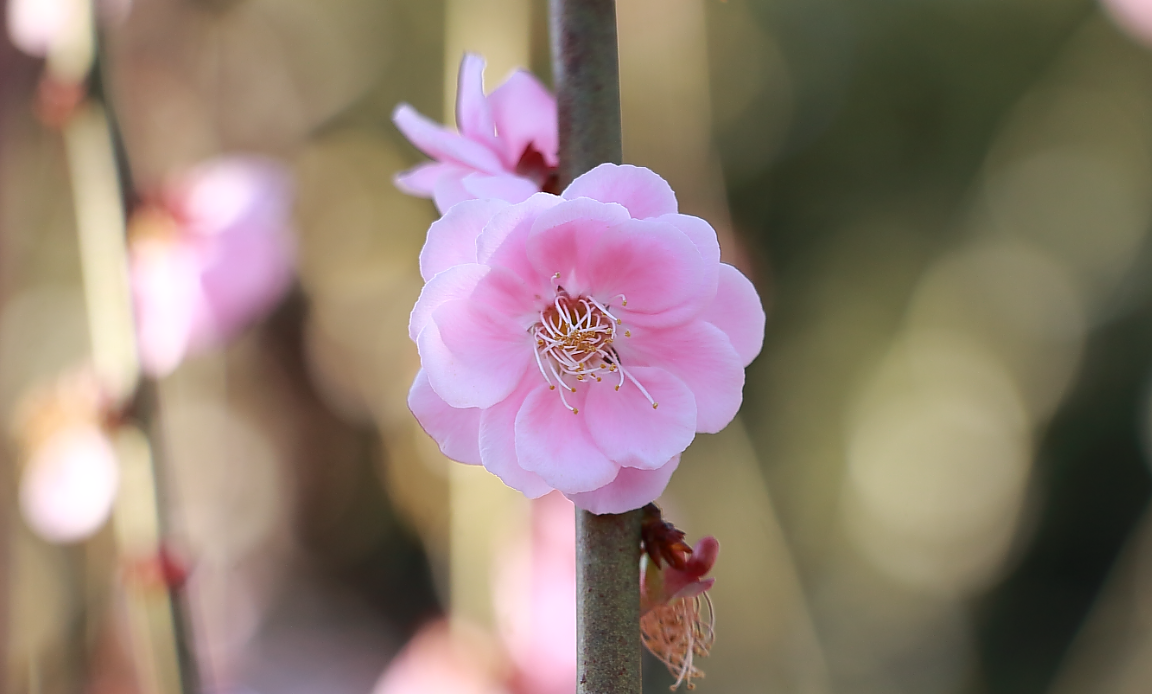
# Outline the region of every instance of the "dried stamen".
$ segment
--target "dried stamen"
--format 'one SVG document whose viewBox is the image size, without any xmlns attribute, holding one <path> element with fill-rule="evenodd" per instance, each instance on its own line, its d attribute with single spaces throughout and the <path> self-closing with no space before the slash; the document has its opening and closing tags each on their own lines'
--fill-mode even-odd
<svg viewBox="0 0 1152 694">
<path fill-rule="evenodd" d="M 715 615 L 710 597 L 706 592 L 691 598 L 678 598 L 665 605 L 656 606 L 642 616 L 640 625 L 642 642 L 653 654 L 666 665 L 676 680 L 670 689 L 675 691 L 683 682 L 688 690 L 695 689 L 693 678 L 704 678 L 704 673 L 694 665 L 694 658 L 708 656 L 715 640 Z"/>
</svg>

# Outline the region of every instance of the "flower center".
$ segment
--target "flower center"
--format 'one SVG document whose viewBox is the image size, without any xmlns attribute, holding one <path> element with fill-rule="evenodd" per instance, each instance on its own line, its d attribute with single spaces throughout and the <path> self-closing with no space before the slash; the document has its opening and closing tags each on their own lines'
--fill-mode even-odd
<svg viewBox="0 0 1152 694">
<path fill-rule="evenodd" d="M 571 298 L 563 288 L 558 288 L 554 301 L 540 312 L 539 320 L 530 330 L 535 338 L 535 356 L 542 375 L 553 391 L 559 384 L 561 401 L 575 414 L 578 410 L 567 402 L 564 391 L 576 393 L 576 387 L 564 379 L 580 382 L 601 382 L 605 375 L 618 375 L 619 381 L 614 387 L 618 391 L 626 379 L 632 381 L 656 409 L 657 404 L 642 385 L 623 367 L 614 344 L 622 321 L 611 313 L 608 307 L 591 297 Z M 623 330 L 624 337 L 631 337 L 631 331 Z"/>
</svg>

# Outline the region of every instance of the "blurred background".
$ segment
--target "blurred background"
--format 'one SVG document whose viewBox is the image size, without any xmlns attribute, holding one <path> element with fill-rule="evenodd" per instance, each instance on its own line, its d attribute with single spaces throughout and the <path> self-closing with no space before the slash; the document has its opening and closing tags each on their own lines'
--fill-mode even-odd
<svg viewBox="0 0 1152 694">
<path fill-rule="evenodd" d="M 415 261 L 434 208 L 393 188 L 393 174 L 423 160 L 389 122 L 397 102 L 450 122 L 457 64 L 465 49 L 487 56 L 489 91 L 517 64 L 550 81 L 544 0 L 96 0 L 8 0 L 0 52 L 0 422 L 0 688 L 20 694 L 206 691 L 241 694 L 458 692 L 536 694 L 574 690 L 568 678 L 571 508 L 551 497 L 531 505 L 483 472 L 446 462 L 408 414 L 404 398 L 419 363 L 405 327 L 422 282 Z M 765 350 L 749 369 L 743 414 L 720 435 L 697 437 L 660 504 L 692 540 L 713 533 L 724 547 L 714 574 L 719 636 L 699 691 L 798 694 L 1123 694 L 1152 691 L 1152 480 L 1152 0 L 618 0 L 625 161 L 652 168 L 672 182 L 684 212 L 707 218 L 720 233 L 724 256 L 755 280 L 770 316 Z M 282 280 L 235 324 L 174 357 L 131 396 L 136 356 L 125 327 L 124 226 L 133 240 L 132 261 L 192 213 L 221 214 L 243 185 L 196 204 L 204 163 L 238 155 L 285 174 L 252 175 L 285 240 Z M 649 659 L 645 691 L 665 691 L 674 678 Z M 80 102 L 82 76 L 97 56 L 88 88 L 106 107 Z M 82 31 L 54 44 L 54 33 L 99 26 L 96 54 Z M 184 256 L 163 255 L 153 276 L 170 277 Z"/>
</svg>

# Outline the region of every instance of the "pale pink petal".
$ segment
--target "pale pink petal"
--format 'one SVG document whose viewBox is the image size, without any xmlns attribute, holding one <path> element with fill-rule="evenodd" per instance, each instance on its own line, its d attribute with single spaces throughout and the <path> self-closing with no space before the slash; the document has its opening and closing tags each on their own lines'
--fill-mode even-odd
<svg viewBox="0 0 1152 694">
<path fill-rule="evenodd" d="M 26 53 L 38 57 L 45 57 L 54 45 L 64 38 L 71 24 L 78 21 L 77 4 L 66 0 L 10 0 L 7 9 L 7 23 L 9 36 L 13 44 Z"/>
<path fill-rule="evenodd" d="M 556 491 L 531 503 L 531 543 L 517 542 L 504 545 L 495 560 L 496 578 L 493 598 L 501 635 L 517 670 L 517 692 L 524 694 L 573 694 L 577 673 L 575 510 L 572 503 Z"/>
<path fill-rule="evenodd" d="M 605 202 L 616 202 L 626 207 L 633 218 L 644 219 L 678 212 L 675 194 L 665 180 L 653 172 L 645 168 L 627 165 L 601 164 L 573 181 L 561 196 L 570 200 L 581 197 L 586 197 Z"/>
<path fill-rule="evenodd" d="M 530 498 L 536 498 L 553 490 L 537 473 L 522 469 L 516 457 L 515 432 L 516 416 L 526 398 L 534 389 L 547 388 L 542 379 L 532 372 L 528 372 L 519 388 L 504 400 L 484 410 L 480 419 L 480 457 L 485 468 L 500 478 L 506 485 L 523 493 Z"/>
<path fill-rule="evenodd" d="M 1116 23 L 1133 37 L 1146 44 L 1152 44 L 1152 4 L 1145 0 L 1103 0 L 1103 5 Z"/>
<path fill-rule="evenodd" d="M 510 203 L 521 203 L 539 191 L 539 186 L 531 180 L 512 174 L 493 175 L 478 173 L 473 173 L 463 178 L 461 182 L 464 189 L 477 198 L 492 198 L 506 201 Z"/>
<path fill-rule="evenodd" d="M 518 162 L 529 144 L 540 152 L 549 166 L 557 166 L 558 136 L 556 100 L 531 73 L 518 69 L 498 88 L 488 96 L 499 137 L 505 148 L 505 162 L 510 169 Z"/>
<path fill-rule="evenodd" d="M 556 284 L 564 287 L 573 295 L 590 290 L 586 274 L 591 265 L 592 254 L 605 230 L 630 221 L 625 209 L 619 205 L 601 203 L 587 198 L 562 202 L 540 213 L 526 239 L 527 255 L 538 277 L 555 278 Z M 615 261 L 607 259 L 609 265 Z"/>
<path fill-rule="evenodd" d="M 451 172 L 439 177 L 433 190 L 433 200 L 438 211 L 442 215 L 447 213 L 452 207 L 461 202 L 475 199 L 474 195 L 467 191 L 463 186 L 462 180 L 470 172 L 461 169 L 462 173 Z"/>
<path fill-rule="evenodd" d="M 763 344 L 766 319 L 765 312 L 755 287 L 740 271 L 728 264 L 721 264 L 716 298 L 702 316 L 726 334 L 740 357 L 745 367 L 759 354 Z"/>
<path fill-rule="evenodd" d="M 564 406 L 558 391 L 543 387 L 531 391 L 518 413 L 515 422 L 516 452 L 519 465 L 525 469 L 539 474 L 549 485 L 565 494 L 590 491 L 609 483 L 616 477 L 618 466 L 609 460 L 593 442 L 587 428 L 587 416 L 583 409 L 586 387 L 575 393 L 565 393 L 568 403 L 579 411 L 575 414 Z"/>
<path fill-rule="evenodd" d="M 432 319 L 420 333 L 417 343 L 422 363 L 434 390 L 452 407 L 489 407 L 509 396 L 519 383 L 530 362 L 534 361 L 532 339 L 524 329 L 506 318 L 468 300 L 455 300 L 444 303 L 432 313 Z"/>
<path fill-rule="evenodd" d="M 422 627 L 393 659 L 372 690 L 372 694 L 507 694 L 507 689 L 500 683 L 498 663 L 494 662 L 494 650 L 486 635 L 471 632 L 457 624 L 450 626 L 445 622 L 434 622 Z"/>
<path fill-rule="evenodd" d="M 293 188 L 290 174 L 286 166 L 277 160 L 257 155 L 233 155 L 208 159 L 182 174 L 166 191 L 167 199 L 177 211 L 184 231 L 209 237 L 216 237 L 254 227 L 271 230 L 285 230 L 290 227 Z"/>
<path fill-rule="evenodd" d="M 432 389 L 425 372 L 422 368 L 416 376 L 408 396 L 408 406 L 425 432 L 437 442 L 442 453 L 452 460 L 471 465 L 479 465 L 481 461 L 479 446 L 479 434 L 481 410 L 477 408 L 454 408 L 449 406 Z"/>
<path fill-rule="evenodd" d="M 431 318 L 432 312 L 448 301 L 466 298 L 471 295 L 479 281 L 491 270 L 485 266 L 474 264 L 466 264 L 453 267 L 432 277 L 423 288 L 410 316 L 409 325 L 409 337 L 415 342 L 423 329 Z"/>
<path fill-rule="evenodd" d="M 477 240 L 477 261 L 488 265 L 504 267 L 516 273 L 528 283 L 537 283 L 541 276 L 529 262 L 526 250 L 526 239 L 537 218 L 542 212 L 563 202 L 563 198 L 545 193 L 536 193 L 523 203 L 504 209 L 492 218 Z"/>
<path fill-rule="evenodd" d="M 618 386 L 606 380 L 589 386 L 587 400 L 587 425 L 596 444 L 610 459 L 623 466 L 654 470 L 687 448 L 695 436 L 697 421 L 696 405 L 692 391 L 677 377 L 662 369 L 651 367 L 628 367 L 628 373 L 635 382 L 627 378 Z M 653 402 L 641 391 L 641 387 L 647 391 Z"/>
<path fill-rule="evenodd" d="M 191 345 L 196 349 L 218 347 L 270 311 L 286 293 L 294 278 L 295 246 L 286 229 L 273 226 L 259 226 L 254 223 L 220 234 L 211 244 L 205 255 L 200 273 L 200 280 L 209 318 L 203 332 L 192 336 Z"/>
<path fill-rule="evenodd" d="M 432 224 L 428 231 L 426 240 L 419 257 L 419 264 L 422 277 L 427 281 L 439 273 L 453 266 L 477 262 L 476 240 L 485 225 L 495 213 L 508 206 L 506 202 L 499 200 L 468 200 L 451 207 L 441 218 Z"/>
<path fill-rule="evenodd" d="M 443 163 L 436 161 L 430 161 L 418 165 L 394 176 L 394 184 L 399 190 L 410 195 L 429 198 L 433 197 L 436 185 L 443 176 L 452 176 L 459 180 L 473 171 L 469 168 L 451 163 Z"/>
<path fill-rule="evenodd" d="M 695 430 L 701 433 L 716 433 L 728 425 L 740 408 L 745 377 L 742 361 L 729 341 L 719 328 L 701 319 L 675 328 L 653 329 L 638 326 L 632 329 L 632 336 L 618 342 L 621 360 L 627 367 L 633 364 L 654 366 L 667 370 L 685 383 L 695 397 L 697 416 Z"/>
<path fill-rule="evenodd" d="M 131 251 L 130 272 L 137 332 L 137 341 L 142 367 L 147 374 L 158 377 L 167 375 L 182 361 L 188 350 L 197 314 L 204 312 L 204 299 L 199 282 L 198 271 L 199 264 L 194 251 L 176 242 L 146 240 L 134 243 Z"/>
<path fill-rule="evenodd" d="M 503 164 L 496 153 L 481 143 L 473 141 L 434 122 L 418 113 L 414 108 L 407 104 L 401 104 L 393 111 L 393 122 L 415 146 L 429 156 L 442 162 L 454 162 L 486 173 L 498 173 L 504 170 Z"/>
<path fill-rule="evenodd" d="M 566 495 L 576 506 L 595 514 L 621 513 L 642 507 L 658 498 L 663 492 L 680 462 L 680 455 L 676 455 L 659 468 L 652 470 L 644 470 L 633 468 L 621 468 L 616 478 L 610 483 L 593 491 Z"/>
<path fill-rule="evenodd" d="M 712 295 L 705 293 L 707 278 L 705 264 L 695 244 L 682 232 L 668 224 L 645 220 L 630 220 L 598 238 L 596 246 L 580 260 L 578 275 L 581 279 L 580 288 L 589 290 L 602 302 L 622 307 L 619 316 L 627 324 L 666 325 L 680 323 L 692 318 L 706 306 Z M 570 242 L 578 246 L 584 241 L 578 236 Z M 573 252 L 561 246 L 560 251 Z"/>
<path fill-rule="evenodd" d="M 462 134 L 471 140 L 485 144 L 490 149 L 496 149 L 495 130 L 492 113 L 483 89 L 483 74 L 486 61 L 478 55 L 467 52 L 462 59 L 458 75 L 456 113 L 457 124 Z"/>
<path fill-rule="evenodd" d="M 703 260 L 706 275 L 702 290 L 704 294 L 712 295 L 715 291 L 720 260 L 720 248 L 716 231 L 704 220 L 694 216 L 679 214 L 658 216 L 655 221 L 671 224 L 685 234 L 696 246 Z"/>
<path fill-rule="evenodd" d="M 51 542 L 65 543 L 79 541 L 94 534 L 109 518 L 119 485 L 119 468 L 115 452 L 106 436 L 95 427 L 77 426 L 58 431 L 36 450 L 26 465 L 20 489 L 20 508 L 27 523 L 38 535 Z"/>
<path fill-rule="evenodd" d="M 539 319 L 536 297 L 532 289 L 516 274 L 502 267 L 491 267 L 487 275 L 477 284 L 472 294 L 472 300 L 523 327 L 525 331 Z"/>
</svg>

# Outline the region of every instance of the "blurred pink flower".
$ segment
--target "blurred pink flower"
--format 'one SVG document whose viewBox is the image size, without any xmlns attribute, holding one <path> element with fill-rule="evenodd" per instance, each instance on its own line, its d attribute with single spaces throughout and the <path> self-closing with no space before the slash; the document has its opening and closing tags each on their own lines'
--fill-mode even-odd
<svg viewBox="0 0 1152 694">
<path fill-rule="evenodd" d="M 559 494 L 554 492 L 532 502 L 531 538 L 529 543 L 515 546 L 499 560 L 494 599 L 503 641 L 515 668 L 513 689 L 522 694 L 573 694 L 576 680 L 576 611 L 575 516 L 572 503 Z"/>
<path fill-rule="evenodd" d="M 1116 23 L 1133 37 L 1146 44 L 1152 45 L 1152 0 L 1101 0 L 1105 8 Z"/>
<path fill-rule="evenodd" d="M 496 90 L 485 97 L 483 89 L 484 59 L 474 54 L 465 54 L 460 68 L 456 109 L 458 133 L 432 122 L 407 104 L 398 105 L 392 120 L 412 143 L 435 161 L 422 164 L 396 176 L 395 183 L 403 192 L 422 197 L 433 197 L 441 214 L 462 200 L 493 198 L 517 204 L 539 191 L 554 192 L 558 144 L 556 103 L 551 94 L 529 72 L 517 70 Z"/>
<path fill-rule="evenodd" d="M 373 694 L 505 694 L 506 690 L 502 683 L 504 677 L 498 666 L 495 655 L 483 634 L 473 633 L 465 634 L 462 628 L 450 628 L 446 622 L 435 622 L 421 629 L 394 659 L 373 689 Z"/>
<path fill-rule="evenodd" d="M 64 543 L 82 540 L 95 533 L 109 517 L 119 486 L 119 468 L 116 454 L 105 430 L 110 405 L 95 373 L 87 366 L 61 373 L 54 381 L 38 384 L 22 396 L 13 417 L 13 433 L 19 447 L 22 469 L 19 502 L 22 515 L 31 529 L 48 541 Z"/>
<path fill-rule="evenodd" d="M 417 343 L 423 367 L 410 390 L 409 407 L 448 458 L 483 466 L 531 498 L 557 488 L 582 508 L 595 513 L 615 513 L 643 506 L 661 493 L 696 432 L 718 432 L 728 424 L 741 406 L 745 367 L 761 350 L 765 316 L 754 287 L 737 269 L 722 263 L 715 230 L 699 218 L 678 214 L 675 195 L 665 181 L 647 169 L 604 164 L 575 180 L 560 197 L 540 192 L 518 205 L 490 199 L 459 203 L 431 227 L 419 261 L 426 284 L 409 320 L 410 337 Z"/>
<path fill-rule="evenodd" d="M 27 54 L 44 58 L 58 43 L 85 30 L 82 24 L 85 20 L 83 12 L 85 0 L 9 0 L 7 7 L 7 26 L 10 39 L 15 46 Z M 131 0 L 96 0 L 95 9 L 102 19 L 113 21 L 122 19 L 131 8 Z"/>
<path fill-rule="evenodd" d="M 131 228 L 131 277 L 142 366 L 151 375 L 162 376 L 173 370 L 187 354 L 219 346 L 272 309 L 288 290 L 293 277 L 294 245 L 290 230 L 291 186 L 288 172 L 280 163 L 253 155 L 217 158 L 194 168 L 165 190 L 161 204 L 145 208 L 134 216 Z"/>
<path fill-rule="evenodd" d="M 97 427 L 89 425 L 73 425 L 56 431 L 38 446 L 27 461 L 21 483 L 19 500 L 22 514 L 31 529 L 50 542 L 66 543 L 82 540 L 96 532 L 109 517 L 119 486 L 119 470 L 116 455 L 106 435 Z"/>
</svg>

